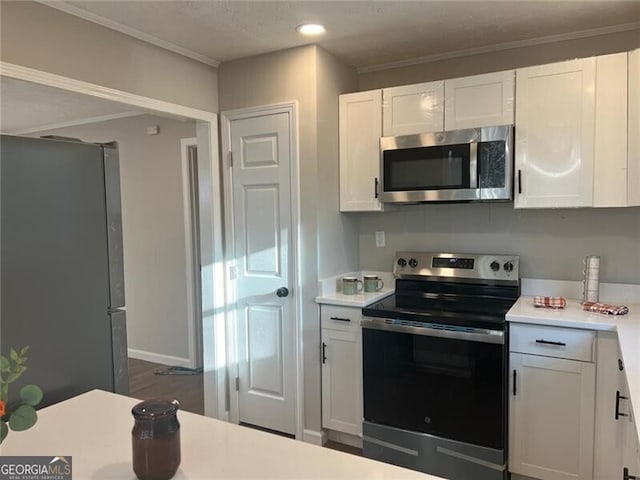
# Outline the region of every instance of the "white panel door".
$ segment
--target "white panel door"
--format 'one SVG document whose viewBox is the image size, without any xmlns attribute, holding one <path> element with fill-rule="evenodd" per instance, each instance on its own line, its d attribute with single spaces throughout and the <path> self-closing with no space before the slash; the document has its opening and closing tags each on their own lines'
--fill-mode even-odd
<svg viewBox="0 0 640 480">
<path fill-rule="evenodd" d="M 510 387 L 509 438 L 509 468 L 510 472 L 545 480 L 593 480 L 594 417 L 595 413 L 595 367 L 593 363 L 524 354 L 510 353 L 511 383 Z"/>
<path fill-rule="evenodd" d="M 362 435 L 362 427 L 363 410 L 362 401 L 362 374 L 361 331 L 359 326 L 349 331 L 322 329 L 322 421 L 323 427 L 334 430 L 354 435 Z"/>
<path fill-rule="evenodd" d="M 383 205 L 378 198 L 378 185 L 380 177 L 380 139 L 382 132 L 382 90 L 375 90 L 341 95 L 339 99 L 339 139 L 340 161 L 340 211 L 344 212 L 353 211 L 383 211 Z"/>
<path fill-rule="evenodd" d="M 433 132 L 439 132 L 444 130 L 444 81 L 438 81 L 383 89 L 383 108 L 382 112 L 383 124 L 383 136 L 389 136 L 415 134 Z"/>
<path fill-rule="evenodd" d="M 291 156 L 290 147 L 289 113 L 276 113 L 231 121 L 231 148 L 233 156 L 233 197 L 235 254 L 237 269 L 237 300 L 238 368 L 239 374 L 238 397 L 239 421 L 295 435 L 295 310 L 291 295 L 280 297 L 275 294 L 282 286 L 291 290 L 292 271 L 289 257 L 291 244 L 290 169 Z"/>
<path fill-rule="evenodd" d="M 445 130 L 450 130 L 485 127 L 485 126 L 510 125 L 514 123 L 514 97 L 515 71 L 506 71 L 453 79 L 445 81 Z"/>
<path fill-rule="evenodd" d="M 595 58 L 583 59 L 520 69 L 516 72 L 516 145 L 515 150 L 516 170 L 515 208 L 582 207 L 592 205 L 593 190 L 595 98 Z"/>
</svg>

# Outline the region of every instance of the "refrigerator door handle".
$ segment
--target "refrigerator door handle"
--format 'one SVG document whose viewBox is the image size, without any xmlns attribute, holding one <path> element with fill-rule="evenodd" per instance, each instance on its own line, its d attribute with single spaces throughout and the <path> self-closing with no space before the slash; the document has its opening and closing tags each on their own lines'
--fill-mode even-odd
<svg viewBox="0 0 640 480">
<path fill-rule="evenodd" d="M 115 310 L 110 312 L 112 339 L 113 369 L 113 376 L 114 392 L 124 395 L 129 395 L 128 349 L 127 341 L 126 318 L 126 312 L 123 310 Z"/>
<path fill-rule="evenodd" d="M 107 233 L 109 264 L 109 302 L 110 310 L 125 306 L 124 277 L 123 256 L 122 223 L 121 195 L 120 186 L 119 161 L 117 142 L 102 144 L 103 151 L 106 206 Z"/>
</svg>

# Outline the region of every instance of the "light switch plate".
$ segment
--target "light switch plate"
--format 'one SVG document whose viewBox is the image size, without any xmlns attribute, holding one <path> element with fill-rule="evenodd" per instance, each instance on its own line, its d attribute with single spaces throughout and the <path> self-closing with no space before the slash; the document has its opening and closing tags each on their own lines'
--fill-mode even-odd
<svg viewBox="0 0 640 480">
<path fill-rule="evenodd" d="M 385 232 L 383 231 L 376 231 L 375 234 L 375 239 L 376 247 L 385 247 L 386 243 L 385 236 Z"/>
</svg>

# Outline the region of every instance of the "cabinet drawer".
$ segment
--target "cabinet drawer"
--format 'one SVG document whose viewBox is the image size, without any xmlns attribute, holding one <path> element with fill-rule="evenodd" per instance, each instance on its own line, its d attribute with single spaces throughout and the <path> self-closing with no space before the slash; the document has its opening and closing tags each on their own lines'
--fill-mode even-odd
<svg viewBox="0 0 640 480">
<path fill-rule="evenodd" d="M 510 351 L 529 354 L 591 362 L 595 361 L 594 355 L 595 335 L 594 331 L 545 326 L 522 324 L 512 324 L 510 328 Z"/>
<path fill-rule="evenodd" d="M 361 313 L 361 309 L 353 307 L 346 307 L 327 305 L 321 305 L 321 328 L 326 328 L 336 330 L 340 330 L 349 331 L 354 330 L 360 327 Z"/>
</svg>

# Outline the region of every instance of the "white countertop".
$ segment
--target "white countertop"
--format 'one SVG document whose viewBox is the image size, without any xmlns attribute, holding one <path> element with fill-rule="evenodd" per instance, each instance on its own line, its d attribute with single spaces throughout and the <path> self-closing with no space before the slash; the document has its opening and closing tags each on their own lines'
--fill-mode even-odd
<svg viewBox="0 0 640 480">
<path fill-rule="evenodd" d="M 378 301 L 394 293 L 394 288 L 384 288 L 378 292 L 370 293 L 361 293 L 350 295 L 346 295 L 340 292 L 333 293 L 328 295 L 318 296 L 315 299 L 316 303 L 323 304 L 338 305 L 343 306 L 358 307 L 362 308 Z"/>
<path fill-rule="evenodd" d="M 533 306 L 533 296 L 521 296 L 506 315 L 506 320 L 510 322 L 524 323 L 595 330 L 616 331 L 625 368 L 626 379 L 628 383 L 632 409 L 640 438 L 640 304 L 626 304 L 630 312 L 626 315 L 607 315 L 583 311 L 579 301 L 567 298 L 567 305 L 565 309 L 557 309 L 537 308 Z"/>
<path fill-rule="evenodd" d="M 186 412 L 178 412 L 181 429 L 182 462 L 175 479 L 307 479 L 412 479 L 439 480 L 436 477 L 356 456 Z M 131 431 L 133 424 L 131 409 L 139 400 L 98 390 L 94 390 L 38 411 L 37 425 L 24 432 L 11 432 L 0 447 L 0 455 L 72 456 L 73 479 L 134 479 L 131 460 Z"/>
<path fill-rule="evenodd" d="M 364 271 L 350 272 L 320 280 L 318 284 L 318 295 L 315 299 L 316 303 L 334 305 L 362 308 L 378 301 L 394 293 L 395 281 L 392 273 L 388 272 L 362 270 Z M 341 279 L 345 276 L 353 276 L 362 279 L 366 275 L 376 275 L 383 280 L 384 284 L 383 288 L 377 292 L 367 293 L 363 292 L 351 295 L 346 295 L 341 292 Z"/>
</svg>

